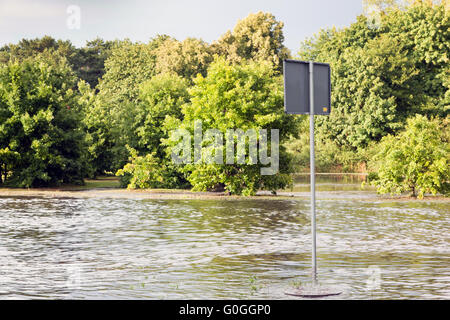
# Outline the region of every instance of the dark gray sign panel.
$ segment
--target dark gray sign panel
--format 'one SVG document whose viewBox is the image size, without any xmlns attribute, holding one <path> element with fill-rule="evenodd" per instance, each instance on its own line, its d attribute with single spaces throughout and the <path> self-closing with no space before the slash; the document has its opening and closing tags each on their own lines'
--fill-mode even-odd
<svg viewBox="0 0 450 320">
<path fill-rule="evenodd" d="M 296 60 L 284 60 L 284 77 L 285 111 L 288 114 L 310 114 L 310 97 L 309 62 L 305 62 Z M 319 63 L 314 63 L 313 73 L 314 79 L 314 113 L 317 115 L 329 115 L 331 110 L 331 91 L 330 68 L 329 64 Z"/>
</svg>

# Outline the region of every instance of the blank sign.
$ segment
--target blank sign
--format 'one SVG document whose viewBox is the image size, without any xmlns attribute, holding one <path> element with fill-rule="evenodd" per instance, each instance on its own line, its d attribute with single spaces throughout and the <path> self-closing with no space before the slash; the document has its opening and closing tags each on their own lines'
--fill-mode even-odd
<svg viewBox="0 0 450 320">
<path fill-rule="evenodd" d="M 309 68 L 309 62 L 305 62 L 296 60 L 284 60 L 284 76 L 285 110 L 286 114 L 310 114 L 310 91 Z M 331 110 L 331 92 L 330 69 L 329 64 L 319 63 L 314 62 L 314 113 L 317 115 L 329 115 Z"/>
</svg>

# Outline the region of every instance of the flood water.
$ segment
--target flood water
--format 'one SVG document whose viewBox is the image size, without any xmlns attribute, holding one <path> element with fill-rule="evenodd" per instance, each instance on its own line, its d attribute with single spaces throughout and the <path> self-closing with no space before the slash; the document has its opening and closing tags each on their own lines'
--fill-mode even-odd
<svg viewBox="0 0 450 320">
<path fill-rule="evenodd" d="M 283 293 L 290 288 L 309 281 L 311 253 L 309 202 L 305 200 L 155 200 L 143 199 L 0 197 L 0 299 L 35 298 L 87 299 L 293 299 Z M 449 240 L 450 210 L 448 202 L 403 202 L 354 199 L 342 196 L 338 199 L 318 201 L 317 206 L 319 280 L 321 284 L 337 288 L 343 292 L 340 299 L 450 299 L 450 259 Z M 347 187 L 341 185 L 341 191 L 331 191 L 345 194 Z"/>
</svg>

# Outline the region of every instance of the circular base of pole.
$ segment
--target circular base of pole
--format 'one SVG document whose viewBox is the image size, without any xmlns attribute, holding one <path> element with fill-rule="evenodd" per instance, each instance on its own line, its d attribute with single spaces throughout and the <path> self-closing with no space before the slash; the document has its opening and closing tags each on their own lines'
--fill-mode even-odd
<svg viewBox="0 0 450 320">
<path fill-rule="evenodd" d="M 324 287 L 316 286 L 310 287 L 312 286 L 306 286 L 304 287 L 300 287 L 295 289 L 291 289 L 285 292 L 286 295 L 307 298 L 321 298 L 340 295 L 342 292 L 335 289 Z"/>
</svg>

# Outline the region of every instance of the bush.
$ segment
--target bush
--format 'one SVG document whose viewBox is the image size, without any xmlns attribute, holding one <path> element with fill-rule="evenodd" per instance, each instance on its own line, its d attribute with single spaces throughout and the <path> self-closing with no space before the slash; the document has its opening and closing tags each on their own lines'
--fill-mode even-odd
<svg viewBox="0 0 450 320">
<path fill-rule="evenodd" d="M 145 156 L 139 156 L 136 150 L 129 147 L 127 147 L 130 154 L 129 163 L 126 164 L 123 169 L 117 171 L 116 176 L 121 177 L 120 182 L 122 187 L 126 187 L 130 189 L 166 188 L 171 188 L 175 189 L 189 187 L 186 181 L 183 177 L 170 163 L 166 163 L 160 159 L 153 153 L 146 154 Z"/>
<path fill-rule="evenodd" d="M 450 151 L 447 130 L 448 117 L 443 125 L 439 119 L 429 119 L 425 116 L 417 115 L 415 117 L 407 120 L 407 125 L 405 130 L 396 136 L 389 135 L 382 140 L 379 146 L 379 151 L 369 166 L 378 174 L 372 178 L 371 183 L 376 186 L 379 193 L 399 194 L 410 191 L 412 196 L 422 198 L 427 193 L 438 194 L 436 193 L 448 194 L 450 177 L 449 160 Z"/>
<path fill-rule="evenodd" d="M 317 172 L 328 173 L 336 172 L 340 173 L 345 172 L 365 172 L 365 164 L 369 156 L 368 154 L 371 150 L 371 145 L 366 148 L 361 148 L 354 150 L 337 144 L 335 140 L 331 140 L 320 136 L 316 136 L 315 147 L 315 164 Z M 299 135 L 298 139 L 293 137 L 287 141 L 285 145 L 288 152 L 293 158 L 293 165 L 296 172 L 309 171 L 310 161 L 310 143 L 309 120 L 309 115 L 302 117 L 298 117 L 300 123 L 298 131 Z"/>
</svg>

